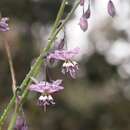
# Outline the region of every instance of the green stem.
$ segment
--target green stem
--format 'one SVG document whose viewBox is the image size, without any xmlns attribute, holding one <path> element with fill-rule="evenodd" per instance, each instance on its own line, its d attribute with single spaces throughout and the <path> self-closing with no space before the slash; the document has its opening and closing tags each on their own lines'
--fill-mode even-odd
<svg viewBox="0 0 130 130">
<path fill-rule="evenodd" d="M 8 130 L 13 130 L 15 122 L 16 122 L 17 116 L 20 111 L 20 109 L 27 96 L 29 91 L 28 92 L 28 88 L 25 88 L 24 93 L 23 91 L 22 97 L 20 102 L 21 103 L 17 105 L 16 108 L 15 112 L 14 113 L 8 128 Z M 38 71 L 40 67 L 38 65 L 37 68 L 35 71 L 34 75 L 35 77 L 38 73 Z M 31 84 L 31 79 L 30 82 Z"/>
<path fill-rule="evenodd" d="M 16 121 L 18 113 L 16 112 L 14 112 L 13 117 L 11 120 L 11 121 L 7 130 L 13 130 L 14 125 Z"/>
<path fill-rule="evenodd" d="M 29 72 L 26 76 L 21 85 L 20 86 L 21 89 L 25 91 L 23 92 L 22 97 L 22 103 L 25 100 L 28 94 L 28 90 L 27 87 L 31 82 L 30 77 L 32 76 L 36 76 L 38 72 L 36 70 L 39 68 L 36 66 L 41 66 L 41 65 L 43 62 L 43 54 L 48 52 L 52 45 L 53 41 L 54 41 L 56 36 L 58 33 L 69 19 L 72 15 L 79 4 L 79 0 L 78 1 L 72 9 L 71 11 L 60 26 L 55 32 L 54 31 L 52 35 L 51 33 L 49 40 L 48 41 L 48 45 L 43 51 L 39 57 L 37 59 L 35 63 L 31 68 Z M 0 128 L 1 128 L 4 122 L 7 117 L 8 114 L 10 110 L 14 104 L 16 99 L 16 95 L 14 95 L 10 101 L 10 102 L 7 106 L 2 115 L 0 119 Z M 17 121 L 16 120 L 15 115 L 13 120 Z M 60 21 L 61 18 L 59 18 Z M 10 129 L 8 130 L 13 130 L 11 129 Z M 61 16 L 60 16 L 59 17 L 63 17 Z"/>
<path fill-rule="evenodd" d="M 64 19 L 62 23 L 59 27 L 52 35 L 49 39 L 50 39 L 48 43 L 51 43 L 49 44 L 48 45 L 46 49 L 48 51 L 52 44 L 52 42 L 50 42 L 55 40 L 55 38 L 59 32 L 65 25 L 67 22 L 71 17 L 78 6 L 80 2 L 80 0 L 78 0 L 75 5 L 74 5 L 72 9 L 65 19 Z"/>
<path fill-rule="evenodd" d="M 13 114 L 13 118 L 11 118 L 11 121 L 9 125 L 7 130 L 13 130 L 15 122 L 16 122 L 17 116 L 19 112 L 19 108 L 21 108 L 17 106 L 19 105 L 16 105 L 15 110 L 15 112 Z"/>
<path fill-rule="evenodd" d="M 51 34 L 53 34 L 58 26 L 60 22 L 61 18 L 62 17 L 64 12 L 65 6 L 67 0 L 63 0 L 63 1 L 59 10 L 59 12 L 53 26 L 51 32 L 49 36 L 49 38 L 51 38 Z"/>
<path fill-rule="evenodd" d="M 64 26 L 68 21 L 71 17 L 78 6 L 80 2 L 79 0 L 78 0 L 75 5 L 67 16 L 63 21 L 61 25 L 59 27 L 55 32 L 53 35 L 54 35 L 53 37 L 52 35 L 52 40 L 53 38 L 54 37 L 55 37 Z"/>
<path fill-rule="evenodd" d="M 16 96 L 14 95 L 8 104 L 6 108 L 5 110 L 4 108 L 4 111 L 0 119 L 0 130 L 1 130 L 1 128 L 4 122 L 7 117 L 7 115 L 9 111 L 13 106 L 16 99 Z"/>
</svg>

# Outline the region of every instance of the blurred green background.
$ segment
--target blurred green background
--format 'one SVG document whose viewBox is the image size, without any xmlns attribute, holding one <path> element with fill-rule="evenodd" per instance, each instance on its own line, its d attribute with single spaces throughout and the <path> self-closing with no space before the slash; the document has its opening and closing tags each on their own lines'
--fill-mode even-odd
<svg viewBox="0 0 130 130">
<path fill-rule="evenodd" d="M 84 36 L 84 46 L 81 42 L 79 47 L 84 48 L 86 45 L 86 49 L 82 50 L 78 60 L 80 64 L 80 71 L 77 79 L 73 80 L 74 79 L 67 78 L 60 74 L 59 65 L 55 69 L 51 69 L 51 76 L 55 79 L 60 78 L 64 78 L 64 91 L 53 96 L 57 104 L 48 108 L 46 113 L 41 108 L 36 105 L 38 94 L 33 93 L 29 95 L 27 102 L 23 106 L 27 122 L 30 130 L 130 130 L 130 58 L 130 47 L 129 43 L 130 39 L 130 33 L 129 29 L 130 25 L 129 18 L 130 20 L 130 4 L 129 0 L 114 0 L 118 14 L 114 19 L 110 18 L 105 10 L 106 8 L 104 4 L 100 5 L 104 0 L 100 1 L 92 0 L 92 17 L 89 22 L 89 29 L 87 33 L 76 31 Z M 17 82 L 18 86 L 22 81 L 29 70 L 32 62 L 40 53 L 41 49 L 46 45 L 47 36 L 50 31 L 52 23 L 54 22 L 59 7 L 61 2 L 60 0 L 20 0 L 22 1 L 14 0 L 0 0 L 0 11 L 2 15 L 10 18 L 9 22 L 10 30 L 6 35 L 9 42 L 13 59 Z M 8 62 L 1 34 L 0 35 L 0 112 L 1 114 L 12 95 L 11 86 L 11 80 Z M 66 15 L 73 5 L 74 1 L 70 1 L 66 8 L 65 15 Z M 78 22 L 73 23 L 78 29 Z M 94 17 L 98 18 L 95 23 Z M 99 5 L 100 6 L 103 11 L 100 11 Z M 8 118 L 7 123 L 10 122 Z M 10 113 L 9 117 L 11 117 Z"/>
</svg>

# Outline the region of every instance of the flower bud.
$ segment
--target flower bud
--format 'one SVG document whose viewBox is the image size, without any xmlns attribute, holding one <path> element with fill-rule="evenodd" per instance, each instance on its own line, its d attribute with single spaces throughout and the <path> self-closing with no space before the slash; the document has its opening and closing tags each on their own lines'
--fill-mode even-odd
<svg viewBox="0 0 130 130">
<path fill-rule="evenodd" d="M 57 49 L 60 50 L 64 48 L 65 43 L 65 39 L 63 38 L 58 42 L 60 43 L 56 43 L 55 47 L 56 51 Z"/>
<path fill-rule="evenodd" d="M 16 126 L 15 124 L 14 130 L 28 130 L 28 127 L 24 118 L 20 116 L 18 116 L 16 122 Z"/>
<path fill-rule="evenodd" d="M 86 18 L 82 16 L 80 19 L 80 20 L 79 24 L 81 29 L 85 32 L 88 28 L 88 22 Z"/>
<path fill-rule="evenodd" d="M 87 18 L 86 19 L 90 18 L 91 13 L 90 6 L 89 6 L 85 13 L 84 12 L 83 17 Z"/>
<path fill-rule="evenodd" d="M 86 0 L 80 0 L 80 5 L 83 6 L 84 5 L 84 1 Z"/>
<path fill-rule="evenodd" d="M 109 15 L 113 17 L 117 14 L 116 13 L 115 7 L 112 1 L 110 0 L 109 0 L 107 8 L 108 12 Z"/>
</svg>

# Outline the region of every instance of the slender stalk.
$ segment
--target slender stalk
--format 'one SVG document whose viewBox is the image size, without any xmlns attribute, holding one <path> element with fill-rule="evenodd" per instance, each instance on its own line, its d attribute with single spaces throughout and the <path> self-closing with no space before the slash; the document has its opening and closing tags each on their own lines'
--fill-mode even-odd
<svg viewBox="0 0 130 130">
<path fill-rule="evenodd" d="M 4 44 L 7 55 L 8 60 L 9 64 L 10 71 L 12 80 L 12 89 L 14 95 L 15 93 L 16 85 L 16 81 L 14 69 L 13 64 L 12 58 L 9 45 L 7 40 L 6 39 L 5 35 L 4 38 Z"/>
<path fill-rule="evenodd" d="M 54 40 L 54 38 L 65 25 L 71 17 L 78 6 L 80 2 L 80 0 L 78 0 L 75 4 L 72 9 L 67 16 L 63 21 L 62 23 L 52 36 L 52 40 Z"/>
<path fill-rule="evenodd" d="M 15 108 L 15 112 L 13 114 L 13 118 L 11 118 L 11 121 L 9 125 L 7 130 L 13 130 L 14 125 L 16 121 L 18 113 L 19 113 L 19 108 L 17 104 L 16 104 Z"/>
<path fill-rule="evenodd" d="M 65 19 L 64 19 L 62 23 L 59 27 L 53 34 L 50 38 L 52 40 L 50 40 L 51 43 L 47 46 L 46 50 L 48 50 L 52 44 L 52 42 L 51 41 L 54 41 L 56 36 L 59 32 L 65 25 L 71 17 L 78 6 L 80 2 L 80 0 L 78 0 L 75 5 L 74 5 L 72 9 Z"/>
<path fill-rule="evenodd" d="M 8 41 L 7 41 L 5 36 L 3 33 L 4 40 L 4 44 L 7 56 L 9 64 L 10 71 L 11 75 L 12 83 L 12 88 L 13 94 L 15 95 L 16 84 L 15 71 L 14 70 L 12 58 L 9 45 Z M 10 108 L 10 107 L 14 106 L 12 104 L 13 100 L 15 100 L 15 96 L 14 95 L 12 99 L 12 101 L 11 99 L 8 105 L 7 109 L 5 109 L 3 115 L 1 116 L 1 120 L 5 118 L 3 117 L 6 117 L 6 113 Z M 3 124 L 3 123 L 4 122 L 0 123 Z M 1 130 L 1 125 L 0 128 Z"/>
<path fill-rule="evenodd" d="M 29 72 L 26 76 L 21 85 L 20 84 L 20 89 L 21 87 L 24 91 L 22 95 L 22 102 L 25 100 L 28 94 L 28 90 L 27 87 L 31 82 L 30 76 L 31 77 L 32 75 L 32 77 L 36 76 L 38 72 L 36 72 L 38 68 L 37 66 L 40 66 L 43 62 L 43 54 L 48 52 L 51 47 L 52 44 L 55 39 L 55 38 L 58 33 L 69 19 L 72 15 L 79 4 L 79 0 L 78 1 L 74 6 L 71 11 L 60 26 L 55 32 L 54 31 L 52 35 L 51 33 L 49 40 L 48 41 L 48 46 L 44 49 L 43 50 L 43 51 L 39 57 L 37 59 L 35 63 L 31 68 Z M 7 106 L 3 113 L 3 114 L 0 119 L 0 126 L 4 124 L 3 123 L 5 120 L 9 111 L 12 107 L 16 99 L 16 96 L 13 96 L 10 102 Z M 13 129 L 8 129 L 11 130 Z"/>
<path fill-rule="evenodd" d="M 4 123 L 4 122 L 7 117 L 7 115 L 10 110 L 13 106 L 15 102 L 16 98 L 16 97 L 17 96 L 13 95 L 12 99 L 11 99 L 6 108 L 5 110 L 4 108 L 4 111 L 0 119 L 0 130 L 3 130 L 1 128 Z"/>
<path fill-rule="evenodd" d="M 49 37 L 50 38 L 51 38 L 51 34 L 53 34 L 58 26 L 60 22 L 61 18 L 63 15 L 66 3 L 67 0 L 63 0 L 63 1 L 59 10 L 59 12 L 53 26 L 50 34 Z M 49 40 L 50 40 L 51 39 L 49 39 Z"/>
</svg>

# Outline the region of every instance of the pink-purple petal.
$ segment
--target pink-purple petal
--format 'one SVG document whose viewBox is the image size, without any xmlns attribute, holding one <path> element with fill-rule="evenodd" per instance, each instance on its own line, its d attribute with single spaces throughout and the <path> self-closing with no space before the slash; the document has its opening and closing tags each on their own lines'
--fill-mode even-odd
<svg viewBox="0 0 130 130">
<path fill-rule="evenodd" d="M 4 19 L 3 17 L 0 21 L 0 31 L 4 32 L 9 31 L 9 27 L 7 21 L 8 23 L 8 18 L 6 16 Z"/>
<path fill-rule="evenodd" d="M 52 53 L 51 52 L 47 58 L 49 59 L 53 58 L 51 59 L 64 60 L 62 61 L 67 60 L 68 60 L 72 58 L 79 53 L 79 48 L 73 48 L 75 49 L 67 50 L 57 50 Z"/>
<path fill-rule="evenodd" d="M 41 93 L 45 93 L 50 94 L 56 92 L 57 92 L 64 89 L 64 88 L 65 87 L 61 86 L 62 80 L 58 80 L 54 81 L 52 83 L 43 81 L 44 82 L 37 83 L 39 84 L 34 84 L 30 85 L 29 90 L 31 91 L 35 91 Z"/>
<path fill-rule="evenodd" d="M 30 91 L 35 91 L 40 93 L 44 93 L 43 92 L 42 86 L 41 88 L 40 86 L 36 84 L 32 84 L 29 88 Z"/>
</svg>

